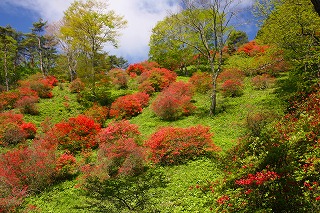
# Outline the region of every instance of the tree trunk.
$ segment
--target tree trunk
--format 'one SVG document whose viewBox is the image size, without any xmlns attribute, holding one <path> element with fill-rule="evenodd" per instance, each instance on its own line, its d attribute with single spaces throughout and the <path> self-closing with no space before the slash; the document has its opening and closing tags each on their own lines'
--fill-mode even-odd
<svg viewBox="0 0 320 213">
<path fill-rule="evenodd" d="M 6 45 L 4 53 L 4 65 L 5 77 L 6 91 L 9 91 L 9 81 L 8 74 L 7 59 L 7 54 L 8 50 Z"/>
<path fill-rule="evenodd" d="M 41 44 L 41 41 L 39 37 L 36 37 L 38 41 L 39 54 L 40 60 L 39 58 L 40 62 L 40 69 L 42 73 L 44 78 L 46 77 L 46 74 L 44 70 L 43 61 L 43 56 Z"/>
</svg>

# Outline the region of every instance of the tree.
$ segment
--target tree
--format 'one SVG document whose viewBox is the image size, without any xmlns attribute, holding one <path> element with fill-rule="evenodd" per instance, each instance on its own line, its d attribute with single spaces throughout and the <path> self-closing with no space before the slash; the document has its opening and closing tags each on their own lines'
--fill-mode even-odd
<svg viewBox="0 0 320 213">
<path fill-rule="evenodd" d="M 228 47 L 228 51 L 231 53 L 237 51 L 238 48 L 242 45 L 248 42 L 248 37 L 246 33 L 242 31 L 237 31 L 235 30 L 231 32 L 229 37 L 226 43 Z"/>
<path fill-rule="evenodd" d="M 9 91 L 10 71 L 10 67 L 11 69 L 14 65 L 14 58 L 16 54 L 17 50 L 17 42 L 14 37 L 15 32 L 16 33 L 14 29 L 9 26 L 5 27 L 0 27 L 0 53 L 2 57 L 3 63 L 2 61 L 3 67 L 4 77 L 6 90 Z"/>
<path fill-rule="evenodd" d="M 279 2 L 274 3 L 271 10 L 267 13 L 267 18 L 265 19 L 257 37 L 262 41 L 266 43 L 275 45 L 281 48 L 285 52 L 286 59 L 290 60 L 293 65 L 293 68 L 290 73 L 286 90 L 290 89 L 290 92 L 305 92 L 309 93 L 315 86 L 320 87 L 320 56 L 319 52 L 320 46 L 320 37 L 319 33 L 320 19 L 309 0 L 299 0 L 295 1 L 289 0 L 282 0 Z M 260 4 L 258 8 L 261 13 L 265 7 Z"/>
<path fill-rule="evenodd" d="M 150 60 L 155 61 L 162 66 L 166 68 L 171 70 L 180 69 L 181 71 L 186 70 L 186 68 L 190 63 L 191 59 L 195 52 L 193 48 L 178 41 L 174 39 L 171 39 L 172 35 L 168 33 L 167 23 L 174 21 L 172 17 L 166 17 L 163 21 L 159 21 L 156 26 L 152 29 L 152 33 L 149 44 L 150 49 L 149 52 L 149 56 Z"/>
<path fill-rule="evenodd" d="M 96 72 L 97 58 L 99 52 L 101 52 L 105 43 L 111 43 L 115 47 L 117 47 L 117 37 L 119 36 L 118 31 L 126 25 L 126 21 L 123 20 L 123 17 L 116 15 L 113 10 L 106 11 L 106 4 L 96 0 L 89 0 L 85 2 L 81 1 L 74 1 L 68 9 L 64 13 L 63 22 L 63 26 L 60 27 L 61 37 L 64 42 L 68 44 L 72 51 L 81 51 L 85 58 L 85 60 L 91 71 L 91 79 L 94 86 L 96 78 L 95 76 Z"/>
<path fill-rule="evenodd" d="M 217 80 L 218 75 L 222 71 L 223 57 L 223 48 L 231 31 L 229 24 L 231 19 L 235 16 L 235 0 L 216 0 L 212 1 L 206 0 L 182 0 L 181 3 L 183 9 L 181 13 L 171 15 L 170 21 L 167 22 L 167 32 L 170 36 L 170 38 L 192 48 L 208 61 L 212 75 L 212 83 L 213 87 L 212 91 L 211 100 L 210 115 L 214 114 L 216 110 Z"/>
</svg>

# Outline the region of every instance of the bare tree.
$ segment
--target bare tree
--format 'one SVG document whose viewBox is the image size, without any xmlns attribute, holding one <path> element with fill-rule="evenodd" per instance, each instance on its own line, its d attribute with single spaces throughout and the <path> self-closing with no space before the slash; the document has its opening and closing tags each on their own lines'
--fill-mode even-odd
<svg viewBox="0 0 320 213">
<path fill-rule="evenodd" d="M 195 49 L 199 54 L 206 58 L 210 67 L 212 74 L 212 84 L 213 88 L 211 96 L 211 100 L 210 115 L 212 115 L 216 112 L 217 82 L 217 76 L 222 72 L 223 58 L 223 48 L 232 30 L 230 22 L 235 16 L 237 14 L 236 9 L 240 2 L 235 0 L 181 0 L 181 12 L 171 15 L 175 21 L 171 22 L 169 28 L 172 38 Z"/>
</svg>

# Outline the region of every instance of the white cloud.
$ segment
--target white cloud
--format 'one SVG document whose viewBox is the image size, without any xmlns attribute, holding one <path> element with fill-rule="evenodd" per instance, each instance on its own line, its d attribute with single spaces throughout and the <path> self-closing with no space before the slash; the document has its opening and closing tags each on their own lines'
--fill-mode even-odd
<svg viewBox="0 0 320 213">
<path fill-rule="evenodd" d="M 122 35 L 120 38 L 119 49 L 115 50 L 110 46 L 106 46 L 105 50 L 111 52 L 109 53 L 124 57 L 131 62 L 135 62 L 148 59 L 148 44 L 152 29 L 158 21 L 162 20 L 169 12 L 178 8 L 178 0 L 109 0 L 108 4 L 111 9 L 115 10 L 118 15 L 123 15 L 128 22 L 127 28 L 121 31 Z M 34 11 L 40 15 L 45 20 L 50 22 L 60 20 L 63 16 L 63 12 L 69 7 L 73 0 L 0 0 L 0 5 L 10 5 L 19 6 L 26 9 Z M 250 3 L 254 0 L 239 0 L 246 4 Z"/>
<path fill-rule="evenodd" d="M 128 22 L 127 28 L 121 31 L 122 36 L 120 37 L 119 48 L 116 50 L 110 46 L 106 46 L 105 50 L 110 52 L 112 54 L 116 54 L 130 60 L 130 62 L 135 62 L 148 59 L 148 44 L 152 29 L 158 21 L 162 20 L 167 15 L 167 11 L 175 9 L 178 1 L 170 0 L 109 0 L 108 4 L 111 9 L 115 10 L 118 15 L 122 15 Z M 17 6 L 34 11 L 40 15 L 44 20 L 48 20 L 50 22 L 60 20 L 63 16 L 63 12 L 69 7 L 73 0 L 1 0 L 0 4 Z"/>
</svg>

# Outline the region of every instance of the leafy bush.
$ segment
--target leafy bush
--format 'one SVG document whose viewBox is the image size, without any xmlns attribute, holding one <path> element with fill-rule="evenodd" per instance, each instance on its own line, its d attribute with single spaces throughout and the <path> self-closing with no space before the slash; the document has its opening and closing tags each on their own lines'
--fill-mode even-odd
<svg viewBox="0 0 320 213">
<path fill-rule="evenodd" d="M 99 125 L 104 126 L 106 120 L 108 116 L 109 109 L 107 107 L 103 106 L 99 106 L 98 104 L 94 104 L 93 106 L 85 111 L 84 114 L 85 115 L 90 118 L 94 120 L 95 122 L 101 124 Z"/>
<path fill-rule="evenodd" d="M 11 109 L 15 108 L 14 107 L 15 102 L 19 99 L 19 95 L 17 91 L 10 91 L 8 92 L 1 92 L 0 95 L 0 111 Z"/>
<path fill-rule="evenodd" d="M 179 82 L 175 82 L 169 86 L 169 87 L 159 94 L 152 104 L 152 109 L 156 115 L 165 120 L 174 120 L 178 118 L 183 115 L 189 115 L 195 110 L 195 106 L 191 102 L 193 91 L 192 93 L 191 85 L 187 83 Z"/>
<path fill-rule="evenodd" d="M 5 212 L 14 212 L 15 207 L 21 204 L 23 198 L 29 194 L 43 189 L 50 185 L 54 179 L 55 175 L 55 150 L 50 150 L 44 149 L 36 144 L 31 147 L 28 147 L 12 150 L 0 155 L 0 211 Z"/>
<path fill-rule="evenodd" d="M 209 73 L 203 72 L 195 72 L 191 77 L 189 80 L 189 81 L 193 86 L 194 87 L 196 92 L 198 92 L 202 94 L 206 94 L 207 92 L 212 90 L 212 77 Z"/>
<path fill-rule="evenodd" d="M 212 140 L 212 135 L 209 127 L 199 125 L 192 127 L 187 128 L 169 127 L 164 127 L 160 129 L 155 133 L 146 141 L 145 145 L 150 148 L 151 154 L 151 159 L 154 163 L 167 164 L 173 164 L 180 163 L 186 160 L 191 159 L 197 156 L 204 155 L 207 151 L 218 150 L 218 149 L 214 144 Z"/>
<path fill-rule="evenodd" d="M 144 72 L 148 70 L 142 65 L 140 64 L 132 64 L 127 68 L 126 72 L 132 77 L 133 77 L 133 78 L 138 76 L 142 74 Z"/>
<path fill-rule="evenodd" d="M 35 135 L 37 130 L 35 125 L 31 123 L 25 123 L 23 120 L 23 115 L 21 114 L 15 114 L 11 112 L 6 112 L 4 113 L 0 113 L 0 144 L 5 146 L 10 145 L 15 145 L 24 141 L 29 138 L 32 139 Z"/>
<path fill-rule="evenodd" d="M 221 85 L 221 91 L 223 95 L 223 96 L 228 97 L 236 97 L 242 95 L 243 91 L 243 84 L 238 80 L 234 80 L 230 79 L 226 81 Z"/>
<path fill-rule="evenodd" d="M 251 81 L 253 85 L 256 88 L 254 89 L 258 89 L 262 90 L 265 89 L 270 88 L 273 83 L 275 82 L 275 78 L 274 78 L 267 74 L 264 74 L 260 75 L 253 77 Z"/>
<path fill-rule="evenodd" d="M 147 106 L 149 101 L 149 95 L 148 95 L 144 93 L 135 93 L 137 94 L 127 95 L 118 98 L 114 103 L 112 103 L 110 110 L 110 116 L 119 119 L 130 118 L 139 114 L 142 112 L 143 107 Z"/>
<path fill-rule="evenodd" d="M 128 67 L 126 71 L 130 76 L 134 78 L 135 77 L 139 76 L 143 73 L 147 71 L 155 68 L 159 68 L 161 66 L 155 62 L 144 61 L 144 62 L 133 64 Z"/>
<path fill-rule="evenodd" d="M 236 80 L 243 81 L 245 77 L 245 73 L 239 69 L 235 68 L 230 68 L 228 69 L 224 69 L 219 75 L 217 80 L 220 82 L 224 82 L 228 80 Z"/>
<path fill-rule="evenodd" d="M 43 77 L 41 74 L 34 74 L 36 75 L 29 76 L 29 78 L 23 81 L 19 81 L 19 85 L 20 84 L 22 88 L 29 88 L 37 92 L 37 95 L 41 98 L 52 98 L 53 96 L 51 90 L 52 92 L 53 87 L 57 85 L 58 81 L 54 76 L 48 76 L 44 78 Z"/>
<path fill-rule="evenodd" d="M 38 109 L 36 105 L 36 104 L 39 100 L 39 98 L 35 96 L 24 96 L 16 102 L 15 107 L 19 109 L 21 113 L 26 114 L 34 115 L 38 115 L 39 113 Z"/>
<path fill-rule="evenodd" d="M 4 144 L 9 145 L 15 145 L 24 141 L 27 137 L 25 131 L 18 125 L 14 123 L 8 123 L 4 129 L 4 131 L 2 134 L 2 140 Z"/>
<path fill-rule="evenodd" d="M 260 133 L 258 137 L 252 134 L 242 139 L 237 146 L 228 151 L 228 160 L 226 164 L 230 170 L 226 176 L 226 178 L 220 186 L 213 187 L 220 192 L 215 194 L 218 199 L 223 195 L 229 198 L 223 204 L 219 204 L 216 209 L 218 211 L 226 210 L 231 211 L 237 211 L 237 209 L 248 212 L 317 212 L 320 208 L 320 203 L 319 168 L 320 162 L 318 157 L 320 153 L 319 147 L 320 121 L 320 93 L 318 91 L 299 102 L 294 103 L 290 112 L 278 121 L 266 126 Z"/>
<path fill-rule="evenodd" d="M 245 44 L 238 48 L 237 52 L 240 53 L 242 52 L 248 55 L 249 56 L 253 56 L 264 53 L 269 47 L 270 46 L 265 45 L 260 45 L 254 40 Z"/>
<path fill-rule="evenodd" d="M 57 160 L 56 164 L 56 168 L 57 176 L 61 179 L 67 179 L 70 177 L 71 177 L 77 173 L 78 171 L 77 161 L 75 157 L 71 154 L 67 153 L 63 153 Z"/>
<path fill-rule="evenodd" d="M 97 136 L 97 140 L 99 144 L 104 143 L 113 143 L 118 140 L 123 139 L 134 138 L 136 142 L 137 141 L 141 134 L 137 125 L 133 124 L 132 124 L 127 120 L 120 120 L 122 121 L 113 122 L 108 125 L 107 128 L 102 129 L 98 135 Z"/>
<path fill-rule="evenodd" d="M 70 83 L 69 88 L 72 94 L 73 93 L 79 93 L 84 90 L 85 86 L 85 84 L 80 80 L 82 79 L 78 78 L 76 79 Z"/>
<path fill-rule="evenodd" d="M 95 139 L 96 134 L 100 131 L 100 125 L 94 122 L 94 120 L 84 115 L 80 115 L 72 118 L 65 122 L 61 122 L 55 125 L 49 134 L 53 143 L 58 143 L 62 149 L 66 149 L 72 153 L 83 150 L 95 148 L 98 145 Z"/>
<path fill-rule="evenodd" d="M 140 91 L 149 93 L 153 90 L 149 87 L 152 87 L 155 92 L 158 92 L 166 88 L 173 82 L 175 82 L 177 76 L 176 73 L 166 69 L 162 68 L 155 68 L 150 70 L 149 70 L 142 73 L 138 80 L 138 81 L 142 86 L 138 87 Z"/>
<path fill-rule="evenodd" d="M 128 83 L 129 77 L 125 70 L 115 68 L 109 71 L 108 70 L 107 76 L 110 77 L 112 84 L 118 87 L 119 88 L 126 89 L 128 87 Z"/>
</svg>

